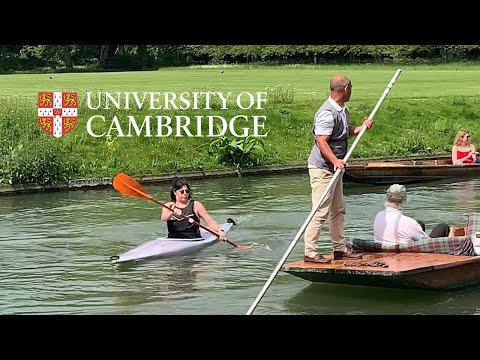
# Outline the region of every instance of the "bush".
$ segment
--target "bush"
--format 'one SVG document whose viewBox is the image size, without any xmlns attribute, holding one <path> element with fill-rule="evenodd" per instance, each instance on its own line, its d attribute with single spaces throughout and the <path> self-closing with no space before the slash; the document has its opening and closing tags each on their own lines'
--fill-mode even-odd
<svg viewBox="0 0 480 360">
<path fill-rule="evenodd" d="M 217 139 L 210 143 L 209 153 L 216 156 L 216 160 L 221 164 L 232 165 L 238 168 L 245 166 L 261 165 L 263 159 L 265 155 L 264 144 L 262 140 L 256 137 L 250 135 L 244 138 L 235 138 L 231 140 L 224 136 Z"/>
<path fill-rule="evenodd" d="M 0 157 L 0 183 L 18 184 L 33 183 L 46 184 L 55 181 L 67 181 L 78 171 L 78 167 L 71 155 L 57 146 L 54 142 L 48 140 L 32 142 L 27 144 L 20 144 L 13 148 L 9 149 L 10 151 Z"/>
</svg>

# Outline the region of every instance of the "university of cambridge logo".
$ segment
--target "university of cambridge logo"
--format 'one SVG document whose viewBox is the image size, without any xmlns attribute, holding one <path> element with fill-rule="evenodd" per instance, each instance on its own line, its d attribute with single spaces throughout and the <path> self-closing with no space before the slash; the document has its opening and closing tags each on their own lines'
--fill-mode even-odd
<svg viewBox="0 0 480 360">
<path fill-rule="evenodd" d="M 60 137 L 70 132 L 75 128 L 77 121 L 78 96 L 77 92 L 38 92 L 38 119 L 41 129 L 45 132 L 56 137 Z"/>
</svg>

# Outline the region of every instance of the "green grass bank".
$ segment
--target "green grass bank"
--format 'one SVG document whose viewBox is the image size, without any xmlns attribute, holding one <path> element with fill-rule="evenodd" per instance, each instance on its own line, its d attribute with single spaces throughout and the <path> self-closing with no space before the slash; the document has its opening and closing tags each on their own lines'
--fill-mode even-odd
<svg viewBox="0 0 480 360">
<path fill-rule="evenodd" d="M 52 181 L 92 177 L 110 177 L 120 172 L 135 175 L 204 170 L 242 168 L 266 165 L 292 165 L 306 162 L 312 143 L 311 127 L 314 113 L 328 95 L 329 80 L 333 74 L 342 73 L 351 78 L 353 85 L 352 98 L 348 104 L 353 124 L 358 124 L 371 113 L 397 69 L 402 68 L 401 74 L 376 114 L 374 127 L 364 135 L 352 154 L 352 158 L 444 153 L 449 152 L 456 133 L 460 128 L 470 131 L 473 143 L 480 143 L 480 85 L 480 64 L 447 64 L 443 65 L 419 65 L 289 66 L 276 67 L 242 66 L 214 66 L 164 69 L 148 72 L 50 74 L 21 74 L 0 76 L 0 184 L 48 183 Z M 267 137 L 236 137 L 228 130 L 224 136 L 217 137 L 157 136 L 157 129 L 153 127 L 151 136 L 118 137 L 118 131 L 111 131 L 111 137 L 93 137 L 87 131 L 87 121 L 94 116 L 103 116 L 105 121 L 92 121 L 92 131 L 98 134 L 107 132 L 114 117 L 118 118 L 118 124 L 126 134 L 130 115 L 141 126 L 146 116 L 188 117 L 192 119 L 191 132 L 198 130 L 193 120 L 200 115 L 204 119 L 214 115 L 228 120 L 239 115 L 247 116 L 248 121 L 236 121 L 233 127 L 237 134 L 242 134 L 246 127 L 252 135 L 254 116 L 264 117 L 264 126 L 261 130 Z M 206 99 L 200 95 L 197 109 L 151 109 L 132 106 L 128 109 L 88 109 L 86 94 L 129 92 L 185 93 L 206 92 L 231 93 L 225 110 L 217 97 L 210 102 L 211 109 L 200 109 L 206 105 Z M 77 91 L 79 96 L 78 121 L 74 130 L 58 139 L 41 131 L 37 116 L 37 93 L 41 91 Z M 266 92 L 266 102 L 258 109 L 242 110 L 234 100 L 240 93 Z M 207 123 L 202 123 L 201 130 L 205 136 L 210 130 Z"/>
</svg>

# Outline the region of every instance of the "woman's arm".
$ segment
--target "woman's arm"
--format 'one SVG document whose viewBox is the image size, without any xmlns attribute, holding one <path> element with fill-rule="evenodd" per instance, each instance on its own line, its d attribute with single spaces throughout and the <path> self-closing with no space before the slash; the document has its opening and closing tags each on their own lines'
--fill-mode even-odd
<svg viewBox="0 0 480 360">
<path fill-rule="evenodd" d="M 452 164 L 456 164 L 460 162 L 458 160 L 457 157 L 457 147 L 455 144 L 452 148 L 451 152 Z"/>
<path fill-rule="evenodd" d="M 162 210 L 161 219 L 163 221 L 167 221 L 171 219 L 171 218 L 174 214 L 179 217 L 182 215 L 181 209 L 175 208 L 175 204 L 172 202 L 170 202 L 165 204 L 167 207 L 172 208 L 173 211 L 171 211 L 162 206 Z"/>
<path fill-rule="evenodd" d="M 198 201 L 195 201 L 194 206 L 194 210 L 198 217 L 204 220 L 208 227 L 212 230 L 221 235 L 219 239 L 226 239 L 226 236 L 225 236 L 221 227 L 213 218 L 208 212 L 202 203 Z"/>
<path fill-rule="evenodd" d="M 471 144 L 470 147 L 471 152 L 473 161 L 473 163 L 476 163 L 477 159 L 477 154 L 475 145 Z"/>
</svg>

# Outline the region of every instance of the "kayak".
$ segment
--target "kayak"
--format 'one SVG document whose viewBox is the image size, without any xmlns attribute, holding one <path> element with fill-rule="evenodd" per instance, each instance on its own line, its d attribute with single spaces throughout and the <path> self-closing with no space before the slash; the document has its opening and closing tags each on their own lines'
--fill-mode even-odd
<svg viewBox="0 0 480 360">
<path fill-rule="evenodd" d="M 201 238 L 189 239 L 177 239 L 164 237 L 160 237 L 146 242 L 122 254 L 113 256 L 110 259 L 112 264 L 116 264 L 121 263 L 156 258 L 162 258 L 187 255 L 201 250 L 220 241 L 216 236 L 200 227 Z M 229 222 L 220 225 L 223 230 L 226 235 L 233 224 Z"/>
</svg>

